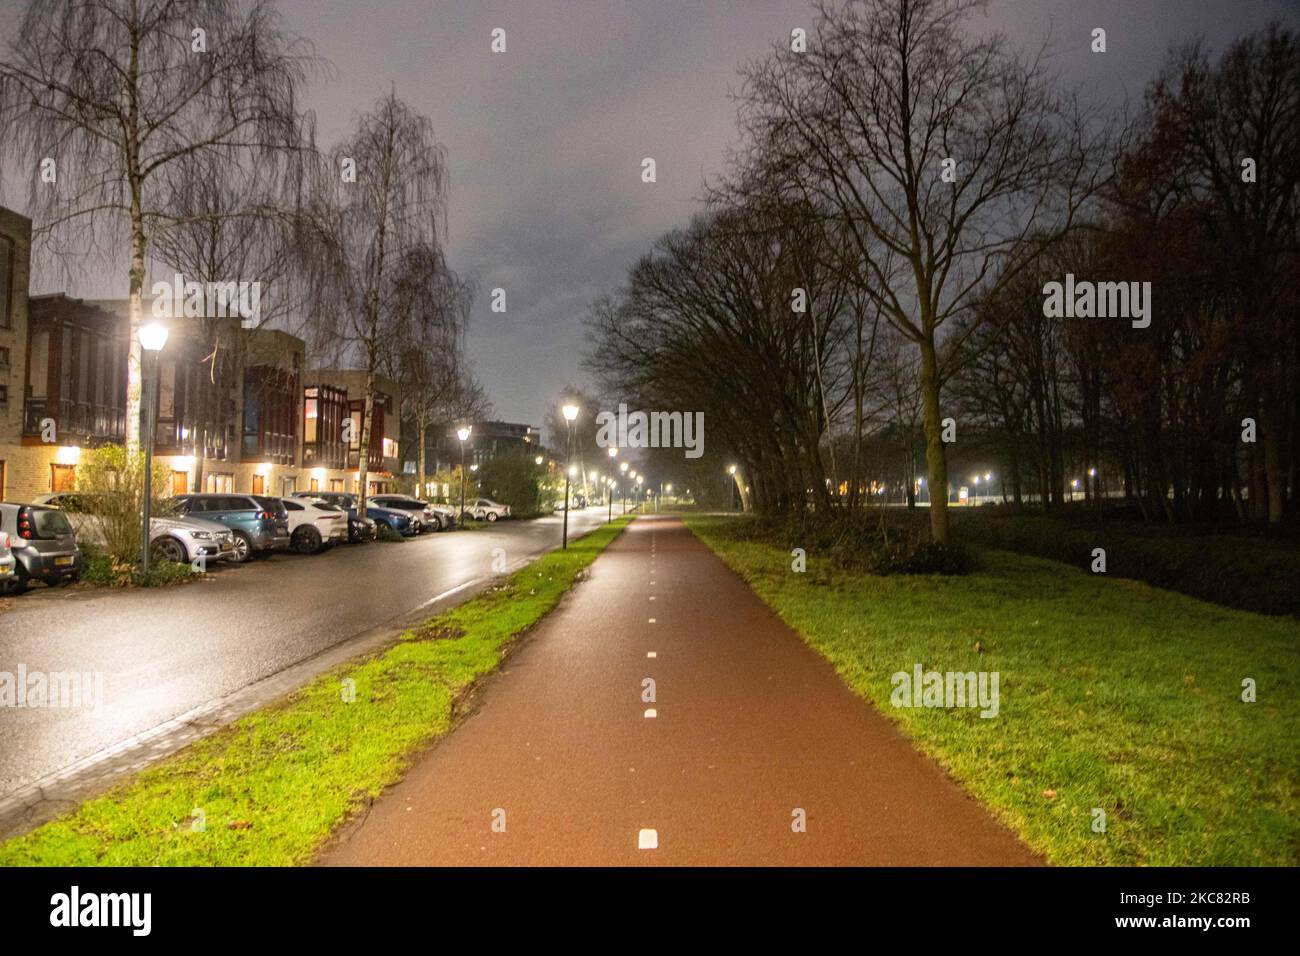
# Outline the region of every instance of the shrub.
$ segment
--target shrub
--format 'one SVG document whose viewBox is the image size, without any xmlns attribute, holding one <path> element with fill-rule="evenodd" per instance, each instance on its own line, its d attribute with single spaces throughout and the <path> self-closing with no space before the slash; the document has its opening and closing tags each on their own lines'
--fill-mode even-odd
<svg viewBox="0 0 1300 956">
<path fill-rule="evenodd" d="M 137 563 L 121 560 L 104 553 L 86 554 L 82 581 L 107 587 L 154 587 L 189 581 L 195 573 L 189 564 L 166 561 L 151 561 L 148 573 L 144 575 Z"/>
<path fill-rule="evenodd" d="M 405 541 L 405 538 L 388 524 L 383 522 L 378 522 L 376 528 L 376 541 L 388 543 L 401 543 Z"/>
<path fill-rule="evenodd" d="M 1061 518 L 1038 515 L 971 515 L 958 517 L 953 526 L 955 534 L 964 541 L 1060 561 L 1085 568 L 1091 565 L 1093 548 L 1105 549 L 1108 575 L 1131 578 L 1222 605 L 1260 613 L 1300 615 L 1300 550 L 1293 544 L 1191 530 L 1127 525 L 1081 524 Z"/>
<path fill-rule="evenodd" d="M 122 563 L 131 563 L 141 552 L 142 506 L 144 483 L 144 456 L 142 452 L 131 454 L 121 445 L 107 445 L 87 451 L 78 470 L 79 536 L 94 547 Z M 164 468 L 153 471 L 152 514 L 159 515 L 167 512 L 168 477 Z"/>
</svg>

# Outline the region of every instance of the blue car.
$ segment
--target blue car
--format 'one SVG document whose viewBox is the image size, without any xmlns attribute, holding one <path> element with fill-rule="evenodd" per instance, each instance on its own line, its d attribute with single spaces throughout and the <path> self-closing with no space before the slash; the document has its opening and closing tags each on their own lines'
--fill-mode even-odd
<svg viewBox="0 0 1300 956">
<path fill-rule="evenodd" d="M 407 537 L 415 535 L 419 529 L 408 514 L 393 509 L 374 506 L 367 500 L 366 516 L 379 523 L 384 524 L 401 535 Z M 357 509 L 357 499 L 355 495 L 341 492 L 295 492 L 293 496 L 318 499 L 328 502 L 346 510 L 350 516 L 356 517 Z"/>
</svg>

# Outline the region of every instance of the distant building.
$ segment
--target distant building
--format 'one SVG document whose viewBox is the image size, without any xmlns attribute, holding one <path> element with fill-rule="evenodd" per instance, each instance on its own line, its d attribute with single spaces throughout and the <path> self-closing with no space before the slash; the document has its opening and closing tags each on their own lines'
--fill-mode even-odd
<svg viewBox="0 0 1300 956">
<path fill-rule="evenodd" d="M 528 453 L 547 454 L 541 445 L 540 430 L 533 425 L 496 421 L 472 422 L 470 437 L 465 446 L 465 466 L 482 464 L 501 454 L 512 453 L 523 454 Z M 458 467 L 461 461 L 460 442 L 456 434 L 463 422 L 431 424 L 426 433 L 426 473 Z M 418 450 L 413 427 L 403 442 L 405 474 L 416 474 Z"/>
</svg>

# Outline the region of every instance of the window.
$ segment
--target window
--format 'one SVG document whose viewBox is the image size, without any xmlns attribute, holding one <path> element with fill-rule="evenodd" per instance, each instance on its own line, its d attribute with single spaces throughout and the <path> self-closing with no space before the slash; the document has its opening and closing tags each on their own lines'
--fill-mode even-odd
<svg viewBox="0 0 1300 956">
<path fill-rule="evenodd" d="M 265 494 L 265 476 L 258 474 L 254 474 L 252 478 L 252 494 Z"/>
<path fill-rule="evenodd" d="M 180 495 L 188 493 L 189 489 L 189 473 L 186 471 L 172 471 L 172 495 Z"/>
<path fill-rule="evenodd" d="M 228 473 L 208 473 L 206 480 L 206 486 L 205 490 L 209 492 L 229 492 L 233 490 L 233 475 Z"/>
<path fill-rule="evenodd" d="M 10 348 L 6 346 L 7 347 L 0 347 L 0 368 L 8 368 L 10 364 Z"/>
<path fill-rule="evenodd" d="M 296 491 L 296 479 L 293 477 L 286 477 L 282 479 L 282 497 L 289 497 Z"/>
<path fill-rule="evenodd" d="M 0 384 L 0 406 L 6 406 L 8 402 L 8 384 Z"/>
<path fill-rule="evenodd" d="M 319 480 L 315 478 L 310 478 L 309 490 L 313 492 L 320 492 Z"/>
<path fill-rule="evenodd" d="M 304 509 L 302 505 L 290 500 L 285 500 L 283 503 L 286 509 L 291 512 L 298 511 L 303 511 Z"/>
<path fill-rule="evenodd" d="M 342 479 L 329 479 L 329 490 L 332 492 L 340 492 L 344 491 L 344 483 Z"/>
<path fill-rule="evenodd" d="M 15 255 L 13 240 L 8 237 L 0 236 L 0 327 L 7 328 L 11 327 L 12 322 L 13 276 Z"/>
<path fill-rule="evenodd" d="M 5 461 L 0 459 L 0 500 L 4 500 L 5 496 Z"/>
<path fill-rule="evenodd" d="M 75 477 L 76 465 L 51 464 L 51 492 L 55 493 L 75 491 Z"/>
</svg>

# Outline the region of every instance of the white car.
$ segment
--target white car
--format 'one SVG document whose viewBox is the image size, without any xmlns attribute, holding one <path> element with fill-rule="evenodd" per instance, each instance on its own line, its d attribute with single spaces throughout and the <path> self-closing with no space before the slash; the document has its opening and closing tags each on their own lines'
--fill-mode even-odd
<svg viewBox="0 0 1300 956">
<path fill-rule="evenodd" d="M 340 508 L 315 499 L 293 498 L 283 498 L 282 502 L 288 513 L 291 548 L 304 555 L 317 553 L 337 543 L 346 543 L 348 539 L 348 514 Z"/>
<path fill-rule="evenodd" d="M 227 527 L 217 522 L 186 516 L 151 516 L 150 523 L 151 554 L 161 559 L 180 563 L 209 562 L 233 559 L 235 552 L 233 535 Z M 40 495 L 34 503 L 64 510 L 79 540 L 92 546 L 103 545 L 103 535 L 93 509 L 93 501 L 75 491 Z"/>
<path fill-rule="evenodd" d="M 486 520 L 490 522 L 495 522 L 501 518 L 508 517 L 510 513 L 509 506 L 484 498 L 478 498 L 466 504 L 465 513 L 476 520 Z"/>
</svg>

